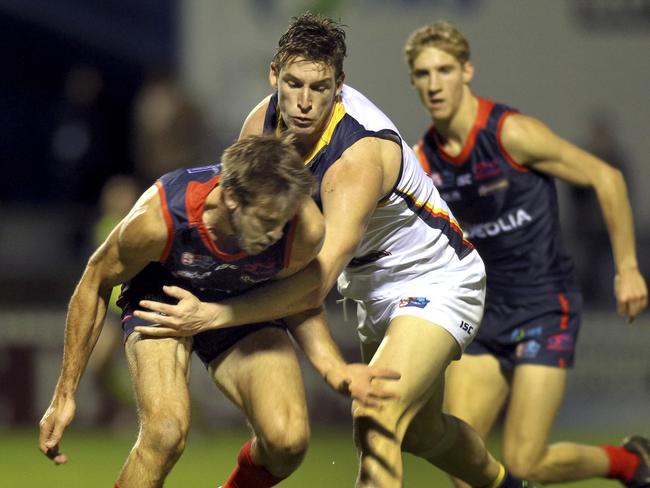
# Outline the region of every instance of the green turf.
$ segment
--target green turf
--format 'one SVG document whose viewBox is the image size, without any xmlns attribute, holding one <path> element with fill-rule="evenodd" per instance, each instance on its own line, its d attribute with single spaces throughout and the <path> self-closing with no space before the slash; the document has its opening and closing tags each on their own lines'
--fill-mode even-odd
<svg viewBox="0 0 650 488">
<path fill-rule="evenodd" d="M 135 433 L 100 431 L 82 431 L 71 429 L 65 436 L 62 451 L 69 455 L 70 462 L 63 466 L 55 466 L 37 450 L 37 431 L 32 431 L 6 431 L 0 433 L 0 486 L 23 488 L 90 488 L 111 487 L 135 437 Z M 225 479 L 233 467 L 238 450 L 248 437 L 246 431 L 201 433 L 192 431 L 185 453 L 172 472 L 165 486 L 171 488 L 214 488 Z M 356 471 L 356 461 L 349 430 L 340 428 L 314 430 L 309 452 L 302 467 L 280 486 L 299 488 L 314 488 L 349 487 L 353 486 Z M 448 487 L 445 476 L 426 463 L 409 455 L 405 455 L 405 488 Z M 561 485 L 567 488 L 615 488 L 622 485 L 605 479 L 586 482 Z M 595 433 L 575 433 L 569 438 L 585 442 L 616 442 L 615 438 L 600 436 Z M 495 442 L 491 440 L 490 447 L 497 453 Z"/>
</svg>

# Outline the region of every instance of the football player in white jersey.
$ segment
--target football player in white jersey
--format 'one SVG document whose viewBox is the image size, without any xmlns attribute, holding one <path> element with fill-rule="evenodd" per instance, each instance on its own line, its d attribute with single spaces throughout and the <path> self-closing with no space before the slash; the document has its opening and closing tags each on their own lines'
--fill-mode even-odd
<svg viewBox="0 0 650 488">
<path fill-rule="evenodd" d="M 510 476 L 487 451 L 482 440 L 465 422 L 441 412 L 444 374 L 449 363 L 459 358 L 481 323 L 486 275 L 481 259 L 461 231 L 451 213 L 390 120 L 364 96 L 344 84 L 343 61 L 346 52 L 345 34 L 340 25 L 327 18 L 306 14 L 293 19 L 271 63 L 270 79 L 274 92 L 253 109 L 243 125 L 241 136 L 271 131 L 293 133 L 297 147 L 321 186 L 316 197 L 326 220 L 326 238 L 316 261 L 290 279 L 250 291 L 243 300 L 234 299 L 217 304 L 201 303 L 191 294 L 175 287 L 169 292 L 180 301 L 175 305 L 146 301 L 140 304 L 152 312 L 138 312 L 138 316 L 160 323 L 159 327 L 140 329 L 154 335 L 192 335 L 204 330 L 299 314 L 306 325 L 324 321 L 320 305 L 339 277 L 339 291 L 360 304 L 359 332 L 364 359 L 372 365 L 399 371 L 402 379 L 389 386 L 400 398 L 385 401 L 376 410 L 353 403 L 355 438 L 361 456 L 357 487 L 399 487 L 403 482 L 401 451 L 408 451 L 476 487 L 519 487 L 527 484 Z"/>
</svg>

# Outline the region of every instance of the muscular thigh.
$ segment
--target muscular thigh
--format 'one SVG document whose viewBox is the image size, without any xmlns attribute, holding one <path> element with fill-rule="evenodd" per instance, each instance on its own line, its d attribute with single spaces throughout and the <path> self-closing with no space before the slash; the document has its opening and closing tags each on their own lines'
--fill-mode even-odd
<svg viewBox="0 0 650 488">
<path fill-rule="evenodd" d="M 490 355 L 471 355 L 465 354 L 459 361 L 455 361 L 447 368 L 444 405 L 445 411 L 463 420 L 472 426 L 483 438 L 487 436 L 504 404 L 509 391 L 509 385 L 501 370 L 498 360 Z"/>
<path fill-rule="evenodd" d="M 566 370 L 558 368 L 540 365 L 521 365 L 516 368 L 513 378 L 511 390 L 511 397 L 505 422 L 503 442 L 504 457 L 509 460 L 516 456 L 529 458 L 533 460 L 539 459 L 545 447 L 549 433 L 563 398 L 566 382 Z"/>
<path fill-rule="evenodd" d="M 415 316 L 401 315 L 393 319 L 383 339 L 369 363 L 373 366 L 391 368 L 401 373 L 401 380 L 385 386 L 399 394 L 400 399 L 394 414 L 404 420 L 402 427 L 404 429 L 412 417 L 442 384 L 445 369 L 454 356 L 458 355 L 460 347 L 454 337 L 444 328 Z"/>
<path fill-rule="evenodd" d="M 189 369 L 191 349 L 191 338 L 148 338 L 135 332 L 129 335 L 125 348 L 129 367 L 133 382 L 139 410 L 142 415 L 153 414 L 163 408 L 186 411 L 189 407 L 188 389 Z"/>
<path fill-rule="evenodd" d="M 233 403 L 243 410 L 253 425 L 281 413 L 299 418 L 307 418 L 304 389 L 300 367 L 294 348 L 286 331 L 277 327 L 265 327 L 247 335 L 228 350 L 210 363 L 209 370 L 216 384 Z"/>
</svg>

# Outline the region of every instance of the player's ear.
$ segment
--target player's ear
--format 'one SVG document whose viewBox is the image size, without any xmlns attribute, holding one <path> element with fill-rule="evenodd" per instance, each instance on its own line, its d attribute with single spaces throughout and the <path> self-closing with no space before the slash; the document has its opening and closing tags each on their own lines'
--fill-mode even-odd
<svg viewBox="0 0 650 488">
<path fill-rule="evenodd" d="M 473 79 L 474 73 L 474 67 L 471 61 L 467 61 L 463 64 L 462 69 L 462 73 L 463 81 L 466 85 L 467 84 Z"/>
<path fill-rule="evenodd" d="M 343 86 L 345 78 L 345 73 L 341 71 L 341 74 L 337 77 L 336 82 L 336 97 L 340 97 L 340 96 Z"/>
<path fill-rule="evenodd" d="M 269 81 L 272 87 L 272 88 L 277 90 L 278 86 L 279 69 L 277 65 L 276 64 L 272 62 L 270 65 L 269 74 Z"/>
<path fill-rule="evenodd" d="M 222 195 L 223 195 L 223 199 L 224 203 L 228 209 L 228 210 L 232 211 L 238 208 L 240 205 L 238 201 L 230 188 L 224 188 Z"/>
</svg>

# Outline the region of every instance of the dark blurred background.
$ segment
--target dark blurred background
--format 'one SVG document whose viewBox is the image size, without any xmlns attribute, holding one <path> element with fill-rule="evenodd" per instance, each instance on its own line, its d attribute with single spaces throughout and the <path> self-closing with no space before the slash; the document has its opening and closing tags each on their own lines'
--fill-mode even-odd
<svg viewBox="0 0 650 488">
<path fill-rule="evenodd" d="M 36 422 L 49 402 L 60 360 L 66 304 L 88 256 L 144 189 L 166 170 L 218 160 L 221 150 L 237 137 L 238 129 L 250 109 L 269 92 L 267 73 L 273 50 L 290 17 L 307 9 L 328 14 L 348 25 L 347 82 L 369 95 L 398 125 L 409 142 L 414 144 L 430 123 L 409 83 L 401 50 L 411 29 L 436 18 L 454 20 L 470 39 L 476 68 L 474 92 L 507 103 L 548 123 L 554 130 L 621 168 L 627 176 L 636 219 L 639 254 L 645 276 L 650 276 L 650 196 L 644 187 L 650 182 L 650 113 L 648 49 L 650 45 L 650 2 L 565 0 L 555 2 L 491 0 L 358 0 L 243 0 L 236 2 L 197 0 L 0 0 L 0 171 L 0 428 Z M 647 313 L 629 328 L 614 314 L 612 288 L 613 270 L 606 233 L 592 193 L 560 186 L 565 236 L 578 266 L 587 308 L 578 359 L 559 424 L 578 421 L 591 425 L 626 424 L 648 426 L 647 407 L 650 397 L 649 324 Z M 132 425 L 134 417 L 117 323 L 107 323 L 107 337 L 82 386 L 77 425 Z M 206 425 L 217 426 L 239 419 L 198 367 L 192 381 L 198 408 Z M 332 396 L 307 368 L 307 381 L 313 415 L 318 422 L 348 422 L 346 403 Z M 354 323 L 345 321 L 333 295 L 329 302 L 333 333 L 350 359 L 357 357 Z"/>
</svg>

